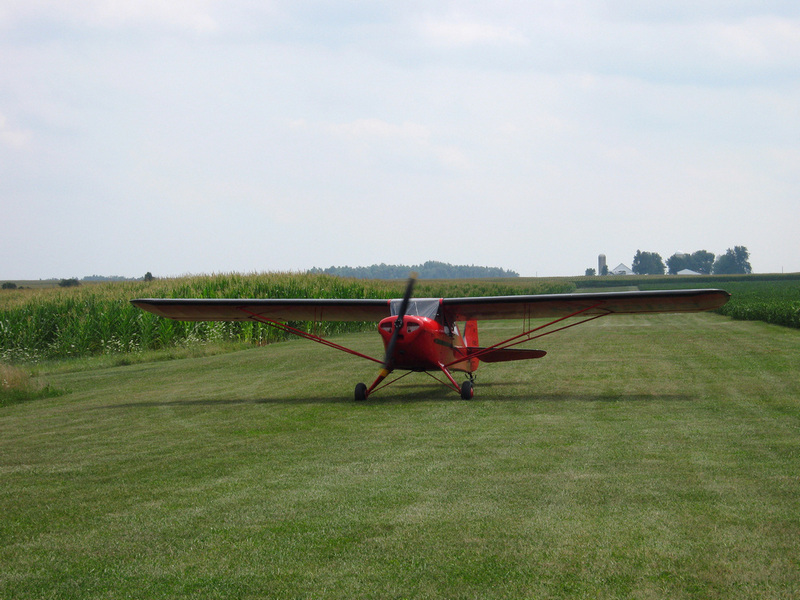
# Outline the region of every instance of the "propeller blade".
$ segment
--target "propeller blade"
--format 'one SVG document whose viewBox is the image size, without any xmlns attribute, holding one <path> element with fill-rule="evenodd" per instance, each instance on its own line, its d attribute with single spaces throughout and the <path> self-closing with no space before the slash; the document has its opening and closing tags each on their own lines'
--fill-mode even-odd
<svg viewBox="0 0 800 600">
<path fill-rule="evenodd" d="M 417 275 L 418 274 L 412 272 L 408 280 L 404 295 L 395 322 L 395 326 L 388 344 L 387 345 L 385 359 L 383 365 L 383 370 L 391 371 L 391 363 L 395 345 L 403 324 L 404 317 L 407 312 Z"/>
<path fill-rule="evenodd" d="M 404 321 L 404 317 L 408 309 L 414 286 L 417 277 L 417 273 L 411 272 L 402 301 L 400 305 L 393 332 L 391 337 L 387 345 L 385 357 L 382 367 L 377 378 L 367 391 L 367 395 L 389 375 L 393 369 L 392 359 L 396 342 L 401 330 Z"/>
</svg>

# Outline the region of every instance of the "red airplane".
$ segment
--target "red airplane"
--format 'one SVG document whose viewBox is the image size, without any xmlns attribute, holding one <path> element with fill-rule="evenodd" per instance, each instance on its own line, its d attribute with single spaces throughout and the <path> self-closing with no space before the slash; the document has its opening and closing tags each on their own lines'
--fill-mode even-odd
<svg viewBox="0 0 800 600">
<path fill-rule="evenodd" d="M 186 321 L 256 321 L 322 344 L 382 364 L 378 376 L 370 386 L 360 382 L 355 389 L 355 400 L 364 400 L 377 390 L 387 386 L 412 372 L 425 372 L 461 394 L 462 399 L 471 399 L 474 393 L 474 373 L 482 361 L 488 363 L 542 358 L 547 353 L 542 350 L 513 348 L 519 344 L 609 315 L 705 311 L 720 307 L 728 301 L 730 294 L 716 289 L 670 290 L 598 293 L 411 299 L 415 278 L 409 279 L 403 299 L 380 300 L 376 299 L 137 299 L 131 301 L 135 306 L 163 317 Z M 378 321 L 378 329 L 386 348 L 383 360 L 366 355 L 290 325 L 288 321 Z M 484 319 L 523 319 L 522 333 L 486 347 L 478 345 L 478 321 Z M 460 386 L 452 375 L 456 371 L 464 372 L 467 378 Z M 386 377 L 395 370 L 406 371 L 403 375 L 385 383 Z M 531 319 L 550 319 L 545 324 L 533 323 Z M 445 380 L 438 379 L 433 373 L 443 373 Z M 456 323 L 464 323 L 462 335 Z"/>
</svg>

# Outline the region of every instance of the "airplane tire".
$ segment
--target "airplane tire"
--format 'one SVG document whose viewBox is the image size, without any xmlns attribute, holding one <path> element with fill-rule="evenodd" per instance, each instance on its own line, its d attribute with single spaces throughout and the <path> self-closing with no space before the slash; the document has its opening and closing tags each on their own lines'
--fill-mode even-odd
<svg viewBox="0 0 800 600">
<path fill-rule="evenodd" d="M 461 398 L 465 400 L 473 399 L 474 395 L 474 387 L 472 381 L 464 381 L 461 387 Z"/>
<path fill-rule="evenodd" d="M 355 388 L 355 401 L 362 401 L 366 399 L 367 395 L 367 386 L 363 383 L 358 383 Z"/>
</svg>

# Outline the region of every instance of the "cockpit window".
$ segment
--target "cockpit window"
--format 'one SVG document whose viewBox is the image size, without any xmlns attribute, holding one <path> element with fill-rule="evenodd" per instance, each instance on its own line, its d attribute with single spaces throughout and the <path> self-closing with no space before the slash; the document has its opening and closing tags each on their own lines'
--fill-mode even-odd
<svg viewBox="0 0 800 600">
<path fill-rule="evenodd" d="M 419 316 L 428 318 L 435 319 L 439 309 L 440 303 L 440 299 L 436 298 L 418 298 L 410 300 L 406 314 Z M 394 299 L 390 301 L 390 310 L 392 316 L 397 316 L 399 312 L 402 299 Z"/>
</svg>

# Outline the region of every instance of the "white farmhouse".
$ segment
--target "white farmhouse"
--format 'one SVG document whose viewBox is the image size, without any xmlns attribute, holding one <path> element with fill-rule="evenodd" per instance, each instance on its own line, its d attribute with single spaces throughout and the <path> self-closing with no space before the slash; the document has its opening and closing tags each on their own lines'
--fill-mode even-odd
<svg viewBox="0 0 800 600">
<path fill-rule="evenodd" d="M 609 272 L 613 275 L 634 275 L 632 269 L 621 263 Z"/>
</svg>

